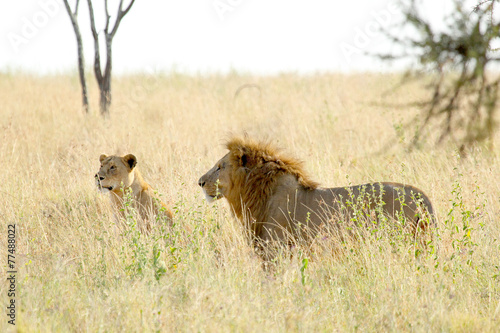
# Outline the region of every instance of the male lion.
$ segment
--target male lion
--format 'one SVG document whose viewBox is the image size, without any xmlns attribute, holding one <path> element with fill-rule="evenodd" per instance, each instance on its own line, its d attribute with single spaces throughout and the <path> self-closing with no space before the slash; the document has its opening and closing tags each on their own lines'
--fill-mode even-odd
<svg viewBox="0 0 500 333">
<path fill-rule="evenodd" d="M 121 212 L 121 216 L 125 217 L 124 208 L 123 204 L 127 193 L 130 193 L 132 206 L 139 214 L 142 221 L 138 228 L 144 231 L 150 231 L 151 227 L 149 220 L 154 216 L 162 214 L 171 222 L 173 215 L 170 209 L 155 195 L 154 191 L 144 180 L 142 176 L 136 167 L 137 163 L 137 159 L 134 155 L 130 154 L 123 156 L 109 156 L 102 154 L 99 159 L 101 164 L 99 171 L 95 176 L 96 184 L 99 190 L 105 194 L 109 192 L 113 207 Z"/>
<path fill-rule="evenodd" d="M 356 225 L 363 221 L 378 221 L 385 220 L 416 233 L 428 229 L 430 223 L 435 225 L 434 213 L 430 200 L 421 190 L 409 185 L 385 182 L 333 188 L 323 188 L 307 177 L 303 170 L 301 162 L 280 153 L 269 144 L 256 142 L 249 139 L 236 137 L 227 142 L 228 153 L 211 169 L 199 179 L 199 184 L 203 189 L 208 201 L 226 198 L 234 214 L 251 233 L 255 240 L 260 241 L 303 239 L 311 240 L 324 226 L 339 226 L 331 222 L 354 221 Z"/>
</svg>

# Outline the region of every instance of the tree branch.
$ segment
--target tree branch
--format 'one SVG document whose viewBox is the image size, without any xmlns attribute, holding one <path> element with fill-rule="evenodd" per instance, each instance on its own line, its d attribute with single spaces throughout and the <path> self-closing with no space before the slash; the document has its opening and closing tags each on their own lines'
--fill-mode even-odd
<svg viewBox="0 0 500 333">
<path fill-rule="evenodd" d="M 119 26 L 122 19 L 130 10 L 135 1 L 136 0 L 131 0 L 131 1 L 125 10 L 122 9 L 123 5 L 123 0 L 120 0 L 119 9 L 118 7 L 118 12 L 115 24 L 110 34 L 111 34 L 111 38 L 113 38 Z"/>
<path fill-rule="evenodd" d="M 104 30 L 106 35 L 110 34 L 109 33 L 109 27 L 110 17 L 108 9 L 108 0 L 105 0 L 104 4 L 105 8 L 105 12 L 106 20 L 105 28 Z"/>
<path fill-rule="evenodd" d="M 123 11 L 122 10 L 122 14 L 123 12 L 122 17 L 126 15 L 128 13 L 132 6 L 135 1 L 136 0 L 132 0 L 127 8 Z M 122 7 L 120 3 L 120 11 Z"/>
<path fill-rule="evenodd" d="M 74 28 L 76 24 L 76 16 L 72 11 L 69 5 L 68 0 L 63 0 L 64 4 L 69 16 L 71 21 L 73 25 Z M 77 9 L 78 7 L 78 0 L 77 2 Z"/>
</svg>

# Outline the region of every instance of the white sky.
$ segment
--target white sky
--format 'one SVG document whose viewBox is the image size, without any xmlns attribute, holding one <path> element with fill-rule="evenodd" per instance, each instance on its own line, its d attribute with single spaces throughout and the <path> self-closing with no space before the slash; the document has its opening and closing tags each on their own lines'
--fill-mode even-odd
<svg viewBox="0 0 500 333">
<path fill-rule="evenodd" d="M 375 0 L 342 1 L 324 0 L 266 0 L 136 0 L 129 14 L 123 19 L 113 43 L 113 73 L 168 71 L 174 69 L 181 72 L 196 73 L 237 71 L 261 74 L 271 74 L 287 71 L 306 73 L 318 71 L 375 71 L 391 69 L 389 66 L 361 53 L 375 48 L 381 51 L 392 51 L 394 47 L 387 43 L 377 28 L 381 24 L 387 26 L 401 19 L 397 11 L 397 1 Z M 37 0 L 7 1 L 0 2 L 0 71 L 19 69 L 41 73 L 76 71 L 76 42 L 73 30 L 62 0 Z M 81 0 L 79 16 L 80 26 L 84 39 L 86 67 L 90 68 L 93 61 L 93 44 L 88 21 L 87 0 Z M 452 7 L 451 0 L 434 1 L 428 0 L 433 6 L 424 13 L 432 20 L 439 22 L 444 12 Z M 97 18 L 98 30 L 103 28 L 103 0 L 92 0 Z M 109 0 L 110 15 L 115 14 L 118 0 Z M 69 0 L 74 7 L 75 0 Z"/>
</svg>

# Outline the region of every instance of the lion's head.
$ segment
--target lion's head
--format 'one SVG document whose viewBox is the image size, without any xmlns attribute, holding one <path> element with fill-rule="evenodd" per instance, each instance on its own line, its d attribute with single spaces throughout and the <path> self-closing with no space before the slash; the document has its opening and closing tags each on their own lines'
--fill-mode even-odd
<svg viewBox="0 0 500 333">
<path fill-rule="evenodd" d="M 129 187 L 134 181 L 134 173 L 133 171 L 137 163 L 137 159 L 134 155 L 130 154 L 123 156 L 115 156 L 117 155 L 108 156 L 103 154 L 99 157 L 101 165 L 99 170 L 95 177 L 96 185 L 100 191 L 105 193 L 109 191 L 118 191 L 123 187 Z"/>
<path fill-rule="evenodd" d="M 231 183 L 232 170 L 229 159 L 229 154 L 226 154 L 223 158 L 218 161 L 208 172 L 199 179 L 198 184 L 203 188 L 206 198 L 208 202 L 212 202 L 218 199 L 222 198 L 227 191 Z"/>
<path fill-rule="evenodd" d="M 315 189 L 318 185 L 307 177 L 302 169 L 302 162 L 295 159 L 281 154 L 268 143 L 257 142 L 245 137 L 234 137 L 225 144 L 229 152 L 221 159 L 204 175 L 200 178 L 198 183 L 203 189 L 208 201 L 226 198 L 232 207 L 236 215 L 240 218 L 247 213 L 251 213 L 252 218 L 259 221 L 264 221 L 267 210 L 267 202 L 272 193 L 278 180 L 282 176 L 287 175 L 294 178 L 303 189 L 308 190 Z"/>
</svg>

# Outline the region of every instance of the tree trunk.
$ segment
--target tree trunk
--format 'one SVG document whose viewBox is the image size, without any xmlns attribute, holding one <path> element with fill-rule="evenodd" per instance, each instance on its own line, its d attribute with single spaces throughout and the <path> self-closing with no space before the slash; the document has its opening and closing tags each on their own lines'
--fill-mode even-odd
<svg viewBox="0 0 500 333">
<path fill-rule="evenodd" d="M 110 102 L 108 96 L 109 98 L 109 91 L 108 93 L 105 89 L 101 89 L 100 92 L 100 111 L 102 116 L 104 117 L 108 117 L 109 115 L 109 110 Z"/>
<path fill-rule="evenodd" d="M 106 47 L 106 63 L 103 74 L 101 70 L 100 55 L 98 33 L 95 25 L 94 12 L 91 0 L 87 0 L 89 11 L 92 35 L 94 40 L 94 71 L 100 92 L 100 111 L 102 116 L 105 117 L 109 116 L 109 109 L 111 102 L 111 83 L 112 61 L 112 42 L 120 23 L 123 18 L 129 11 L 135 0 L 131 0 L 129 4 L 124 11 L 123 6 L 123 0 L 120 0 L 116 21 L 112 31 L 109 30 L 110 16 L 108 12 L 108 0 L 104 1 L 105 14 L 106 20 L 104 31 Z"/>
<path fill-rule="evenodd" d="M 89 113 L 89 105 L 87 89 L 85 74 L 84 62 L 83 49 L 82 39 L 79 31 L 75 31 L 76 36 L 77 34 L 78 54 L 78 63 L 79 75 L 82 91 L 82 104 L 84 109 L 86 113 Z"/>
<path fill-rule="evenodd" d="M 99 85 L 100 89 L 100 105 L 101 115 L 105 116 L 105 117 L 109 116 L 109 108 L 111 104 L 112 97 L 111 92 L 112 54 L 112 40 L 113 36 L 107 33 L 105 37 L 106 45 L 106 63 L 104 71 L 104 75 L 101 77 L 102 81 Z"/>
<path fill-rule="evenodd" d="M 67 0 L 64 0 L 65 7 L 70 18 L 75 34 L 77 42 L 78 66 L 80 82 L 82 90 L 82 105 L 86 113 L 89 113 L 89 105 L 85 75 L 85 71 L 83 51 L 83 44 L 81 35 L 77 19 L 79 3 L 79 0 L 77 0 L 74 13 L 72 12 Z"/>
</svg>

